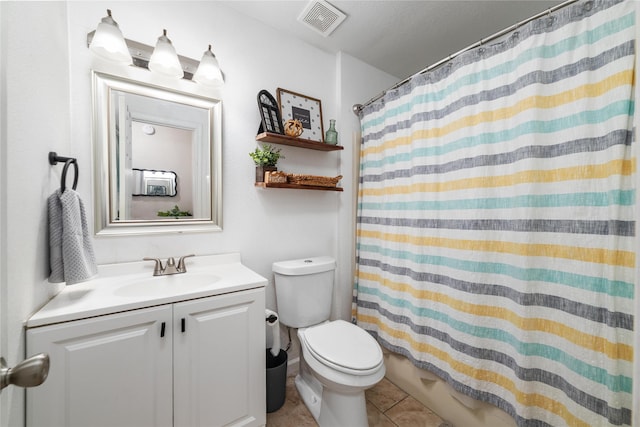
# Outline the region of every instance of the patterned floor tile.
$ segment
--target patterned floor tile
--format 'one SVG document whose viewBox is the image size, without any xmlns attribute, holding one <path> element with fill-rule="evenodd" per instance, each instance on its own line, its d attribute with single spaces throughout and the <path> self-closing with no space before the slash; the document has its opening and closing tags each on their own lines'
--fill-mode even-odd
<svg viewBox="0 0 640 427">
<path fill-rule="evenodd" d="M 408 396 L 409 395 L 386 378 L 382 378 L 384 379 L 371 389 L 366 390 L 365 394 L 367 400 L 374 404 L 382 413 L 389 409 Z"/>
<path fill-rule="evenodd" d="M 384 413 L 399 427 L 439 427 L 444 421 L 437 415 L 431 411 L 414 398 L 409 396 Z"/>
<path fill-rule="evenodd" d="M 367 412 L 369 427 L 441 427 L 443 420 L 415 399 L 386 379 L 386 378 L 373 388 L 366 391 L 367 405 Z M 286 384 L 286 396 L 284 405 L 277 411 L 267 414 L 267 427 L 317 427 L 317 424 L 299 396 L 294 383 L 294 377 L 288 377 Z M 347 426 L 335 426 L 339 427 L 349 427 Z"/>
<path fill-rule="evenodd" d="M 286 392 L 285 403 L 279 410 L 267 414 L 267 427 L 317 427 L 315 420 L 300 397 L 294 383 L 294 376 L 289 376 L 286 382 Z"/>
<path fill-rule="evenodd" d="M 367 401 L 367 414 L 369 427 L 397 427 L 395 423 L 394 423 L 374 405 L 371 401 Z"/>
</svg>

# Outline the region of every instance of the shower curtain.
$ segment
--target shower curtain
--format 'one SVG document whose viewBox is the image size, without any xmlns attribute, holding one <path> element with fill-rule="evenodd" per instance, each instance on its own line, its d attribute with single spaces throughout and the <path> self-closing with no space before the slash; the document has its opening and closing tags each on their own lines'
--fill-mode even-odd
<svg viewBox="0 0 640 427">
<path fill-rule="evenodd" d="M 419 75 L 364 108 L 361 114 L 362 133 L 357 228 L 357 267 L 354 294 L 354 319 L 385 347 L 410 359 L 417 366 L 435 373 L 458 391 L 506 410 L 520 426 L 580 426 L 631 425 L 635 266 L 635 197 L 636 163 L 632 142 L 633 119 L 635 8 L 631 1 L 597 0 L 577 2 L 525 24 L 507 35 L 455 57 L 448 64 Z"/>
</svg>

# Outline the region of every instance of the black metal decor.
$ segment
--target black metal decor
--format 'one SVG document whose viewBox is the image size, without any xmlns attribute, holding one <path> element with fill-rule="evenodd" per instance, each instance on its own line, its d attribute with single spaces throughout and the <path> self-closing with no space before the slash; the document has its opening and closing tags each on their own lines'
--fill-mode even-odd
<svg viewBox="0 0 640 427">
<path fill-rule="evenodd" d="M 284 134 L 282 119 L 280 109 L 276 100 L 267 90 L 262 90 L 258 93 L 257 100 L 261 118 L 261 123 L 257 134 L 264 132 L 268 132 L 280 134 Z"/>
<path fill-rule="evenodd" d="M 58 162 L 63 162 L 65 163 L 62 174 L 61 181 L 61 192 L 64 192 L 66 188 L 66 180 L 67 172 L 71 164 L 73 164 L 75 170 L 74 179 L 72 189 L 76 191 L 78 180 L 78 176 L 79 174 L 77 160 L 78 159 L 69 157 L 58 156 L 56 152 L 49 152 L 48 158 L 51 165 L 57 165 Z"/>
</svg>

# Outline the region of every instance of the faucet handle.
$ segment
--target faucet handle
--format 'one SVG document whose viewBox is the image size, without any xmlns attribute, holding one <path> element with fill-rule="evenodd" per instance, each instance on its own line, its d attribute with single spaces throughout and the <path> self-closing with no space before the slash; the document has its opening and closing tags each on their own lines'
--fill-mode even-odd
<svg viewBox="0 0 640 427">
<path fill-rule="evenodd" d="M 144 256 L 143 260 L 148 261 L 154 261 L 155 263 L 154 271 L 153 275 L 156 276 L 162 275 L 162 270 L 163 272 L 164 268 L 160 259 L 157 258 L 145 257 Z"/>
<path fill-rule="evenodd" d="M 180 257 L 177 268 L 178 272 L 182 272 L 183 273 L 187 271 L 186 269 L 185 258 L 189 257 L 193 257 L 196 255 L 194 254 L 191 254 L 187 255 Z"/>
</svg>

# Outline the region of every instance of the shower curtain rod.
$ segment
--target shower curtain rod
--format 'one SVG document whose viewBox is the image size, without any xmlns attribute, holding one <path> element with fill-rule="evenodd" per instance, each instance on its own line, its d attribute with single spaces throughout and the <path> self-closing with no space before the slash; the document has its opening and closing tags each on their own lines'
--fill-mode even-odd
<svg viewBox="0 0 640 427">
<path fill-rule="evenodd" d="M 568 0 L 560 4 L 550 8 L 531 17 L 521 21 L 494 34 L 470 45 L 447 57 L 429 66 L 397 83 L 389 89 L 383 91 L 363 104 L 355 104 L 353 107 L 354 114 L 359 115 L 360 111 L 366 106 L 376 101 L 385 96 L 388 91 L 393 90 L 401 86 L 416 76 L 428 72 L 449 61 L 463 53 L 496 39 L 534 20 L 549 14 L 578 1 L 579 0 Z"/>
</svg>

